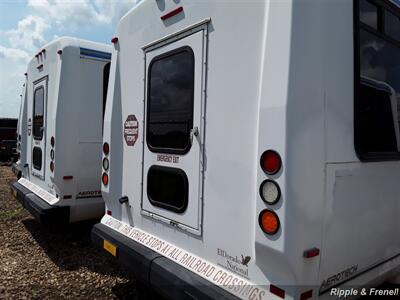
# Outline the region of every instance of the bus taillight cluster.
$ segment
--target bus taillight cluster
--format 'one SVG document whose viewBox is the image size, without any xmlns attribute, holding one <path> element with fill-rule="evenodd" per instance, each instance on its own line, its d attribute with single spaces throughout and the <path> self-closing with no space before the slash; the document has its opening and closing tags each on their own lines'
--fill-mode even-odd
<svg viewBox="0 0 400 300">
<path fill-rule="evenodd" d="M 102 178 L 102 182 L 104 186 L 107 186 L 109 181 L 109 177 L 107 171 L 108 173 L 109 167 L 109 161 L 108 157 L 109 151 L 109 145 L 106 141 L 103 145 L 103 152 L 104 156 L 102 164 L 104 172 L 103 171 Z"/>
<path fill-rule="evenodd" d="M 55 139 L 53 135 L 50 140 L 51 149 L 50 152 L 50 157 L 51 159 L 50 164 L 50 168 L 51 172 L 54 172 L 54 164 L 55 154 L 54 150 L 55 144 Z"/>
<path fill-rule="evenodd" d="M 279 154 L 275 151 L 271 150 L 266 150 L 262 155 L 260 160 L 260 164 L 262 169 L 266 175 L 275 175 L 281 170 L 282 166 L 282 162 Z M 277 203 L 281 196 L 281 191 L 278 183 L 273 180 L 268 178 L 269 179 L 264 180 L 260 186 L 259 192 L 261 197 L 265 203 L 269 205 L 273 205 Z M 272 210 L 268 209 L 261 210 L 259 217 L 259 224 L 264 233 L 271 235 L 277 233 L 280 227 L 280 223 L 279 218 L 276 213 Z"/>
</svg>

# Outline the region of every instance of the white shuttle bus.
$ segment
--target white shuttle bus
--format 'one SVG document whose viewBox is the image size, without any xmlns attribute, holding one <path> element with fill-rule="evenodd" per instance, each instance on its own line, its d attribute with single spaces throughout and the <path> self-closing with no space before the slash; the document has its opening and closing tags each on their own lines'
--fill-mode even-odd
<svg viewBox="0 0 400 300">
<path fill-rule="evenodd" d="M 104 125 L 102 192 L 106 205 L 106 214 L 92 230 L 92 240 L 132 269 L 136 277 L 169 299 L 307 299 L 338 298 L 346 287 L 356 297 L 361 295 L 362 288 L 376 285 L 400 273 L 400 149 L 399 144 L 400 56 L 400 7 L 391 0 L 333 1 L 329 0 L 205 1 L 144 0 L 121 19 L 115 36 Z"/>
<path fill-rule="evenodd" d="M 102 217 L 104 213 L 104 202 L 101 196 L 101 155 L 104 111 L 111 58 L 111 46 L 68 37 L 62 37 L 48 44 L 34 56 L 28 65 L 25 99 L 21 107 L 20 123 L 23 128 L 19 129 L 20 138 L 18 142 L 21 146 L 19 167 L 21 171 L 21 178 L 12 185 L 12 191 L 17 198 L 30 213 L 42 223 L 67 223 Z"/>
</svg>

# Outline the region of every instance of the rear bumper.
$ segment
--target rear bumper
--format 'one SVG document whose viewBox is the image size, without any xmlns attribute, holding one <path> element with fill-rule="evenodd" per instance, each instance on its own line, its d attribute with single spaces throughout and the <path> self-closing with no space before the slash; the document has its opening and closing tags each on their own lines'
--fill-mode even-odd
<svg viewBox="0 0 400 300">
<path fill-rule="evenodd" d="M 69 223 L 70 208 L 66 206 L 63 207 L 59 206 L 53 206 L 49 204 L 33 193 L 18 182 L 14 182 L 11 186 L 12 193 L 16 198 L 23 206 L 26 209 L 31 213 L 31 215 L 41 223 L 45 225 L 52 224 L 56 224 L 60 225 Z"/>
<path fill-rule="evenodd" d="M 132 271 L 136 278 L 168 299 L 238 299 L 238 298 L 190 271 L 152 250 L 130 239 L 110 228 L 100 223 L 94 226 L 91 234 L 93 243 L 97 246 L 103 248 L 104 239 L 117 247 L 116 256 L 118 260 Z"/>
</svg>

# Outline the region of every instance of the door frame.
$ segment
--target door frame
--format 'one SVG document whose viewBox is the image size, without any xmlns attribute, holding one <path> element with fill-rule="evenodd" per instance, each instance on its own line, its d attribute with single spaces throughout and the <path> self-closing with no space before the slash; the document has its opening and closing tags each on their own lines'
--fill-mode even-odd
<svg viewBox="0 0 400 300">
<path fill-rule="evenodd" d="M 31 112 L 32 124 L 31 135 L 31 174 L 36 177 L 42 180 L 45 180 L 46 168 L 46 142 L 47 134 L 46 136 L 47 130 L 47 114 L 48 92 L 48 75 L 46 75 L 37 80 L 36 79 L 33 83 L 32 107 Z M 44 89 L 43 110 L 44 110 L 43 119 L 43 136 L 41 140 L 36 140 L 33 133 L 34 127 L 33 129 L 35 102 L 35 93 L 37 89 L 41 87 L 42 85 Z M 33 165 L 33 149 L 38 146 L 35 141 L 39 141 L 42 152 L 42 168 L 40 171 L 35 169 Z"/>
<path fill-rule="evenodd" d="M 152 42 L 142 47 L 144 59 L 144 74 L 143 81 L 144 85 L 143 106 L 142 133 L 143 138 L 142 143 L 142 157 L 141 196 L 141 215 L 166 223 L 182 230 L 196 235 L 201 236 L 203 231 L 204 181 L 204 172 L 206 168 L 205 163 L 205 120 L 206 98 L 208 59 L 208 25 L 212 19 L 208 18 L 190 26 Z M 198 186 L 199 190 L 198 205 L 198 229 L 180 223 L 176 223 L 166 217 L 153 213 L 143 209 L 143 202 L 145 195 L 147 198 L 147 187 L 144 186 L 145 171 L 144 158 L 147 145 L 146 138 L 146 126 L 147 114 L 146 107 L 148 80 L 148 62 L 146 56 L 148 53 L 165 46 L 170 45 L 200 31 L 203 31 L 202 56 L 201 66 L 202 65 L 200 89 L 200 115 L 199 149 L 200 153 L 199 158 L 199 181 Z"/>
</svg>

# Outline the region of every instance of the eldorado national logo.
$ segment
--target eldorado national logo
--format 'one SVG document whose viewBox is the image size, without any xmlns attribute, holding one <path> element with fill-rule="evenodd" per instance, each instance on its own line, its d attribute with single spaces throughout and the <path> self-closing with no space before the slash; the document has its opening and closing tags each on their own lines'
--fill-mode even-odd
<svg viewBox="0 0 400 300">
<path fill-rule="evenodd" d="M 248 277 L 248 263 L 250 262 L 251 258 L 250 256 L 246 256 L 242 254 L 240 259 L 238 256 L 233 256 L 223 249 L 217 248 L 217 255 L 227 259 L 226 264 L 226 265 L 219 264 L 221 265 L 236 273 L 245 277 Z"/>
</svg>

